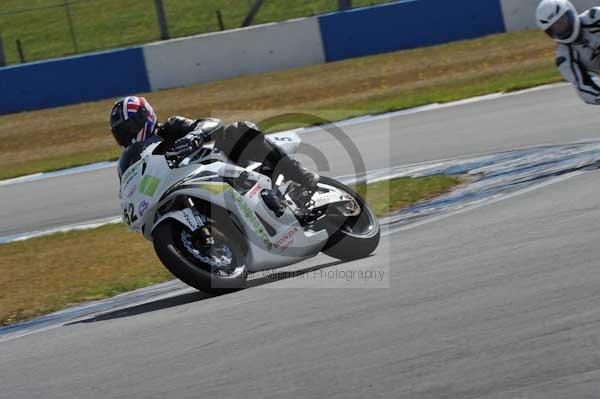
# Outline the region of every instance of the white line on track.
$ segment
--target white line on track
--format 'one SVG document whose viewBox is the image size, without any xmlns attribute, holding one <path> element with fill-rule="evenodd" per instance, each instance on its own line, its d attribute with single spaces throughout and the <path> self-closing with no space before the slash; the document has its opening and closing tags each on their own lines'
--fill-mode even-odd
<svg viewBox="0 0 600 399">
<path fill-rule="evenodd" d="M 47 229 L 1 237 L 0 238 L 0 244 L 4 244 L 18 241 L 22 241 L 58 233 L 64 233 L 72 231 L 91 229 L 100 227 L 111 224 L 116 224 L 122 221 L 121 217 L 117 216 L 68 225 Z"/>
<path fill-rule="evenodd" d="M 105 162 L 102 162 L 66 169 L 50 172 L 40 173 L 4 180 L 0 180 L 0 187 L 5 186 L 22 183 L 25 183 L 52 178 L 99 170 L 110 168 L 114 168 L 118 162 L 103 161 Z"/>
</svg>

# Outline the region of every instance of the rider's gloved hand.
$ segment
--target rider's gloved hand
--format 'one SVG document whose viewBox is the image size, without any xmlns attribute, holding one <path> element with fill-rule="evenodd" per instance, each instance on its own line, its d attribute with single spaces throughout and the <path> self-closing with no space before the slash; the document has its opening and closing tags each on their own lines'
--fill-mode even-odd
<svg viewBox="0 0 600 399">
<path fill-rule="evenodd" d="M 201 132 L 192 132 L 181 138 L 175 141 L 169 152 L 165 154 L 168 158 L 174 159 L 175 158 L 182 159 L 184 158 L 202 146 L 205 140 L 205 134 Z"/>
</svg>

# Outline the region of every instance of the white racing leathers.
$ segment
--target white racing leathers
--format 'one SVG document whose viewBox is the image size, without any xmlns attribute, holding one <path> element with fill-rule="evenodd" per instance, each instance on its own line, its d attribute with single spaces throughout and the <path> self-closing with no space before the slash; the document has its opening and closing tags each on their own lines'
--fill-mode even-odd
<svg viewBox="0 0 600 399">
<path fill-rule="evenodd" d="M 578 39 L 574 43 L 568 44 L 558 44 L 556 63 L 560 71 L 566 80 L 572 83 L 583 100 L 589 104 L 600 104 L 600 87 L 591 77 L 600 74 L 600 8 L 592 8 L 581 15 L 581 33 Z"/>
</svg>

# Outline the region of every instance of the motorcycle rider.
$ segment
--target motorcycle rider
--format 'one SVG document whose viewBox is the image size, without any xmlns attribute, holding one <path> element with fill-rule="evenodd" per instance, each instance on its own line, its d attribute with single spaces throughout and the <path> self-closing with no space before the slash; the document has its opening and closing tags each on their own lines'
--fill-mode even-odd
<svg viewBox="0 0 600 399">
<path fill-rule="evenodd" d="M 165 155 L 168 159 L 181 160 L 208 141 L 215 141 L 215 147 L 222 151 L 236 164 L 244 164 L 251 160 L 263 162 L 264 166 L 276 176 L 280 173 L 310 191 L 315 189 L 319 179 L 317 174 L 307 170 L 289 156 L 279 147 L 270 142 L 254 123 L 248 122 L 238 122 L 225 126 L 220 120 L 209 118 L 193 120 L 178 116 L 170 117 L 164 124 L 158 123 L 157 116 L 149 102 L 144 97 L 128 96 L 115 103 L 110 114 L 110 128 L 117 143 L 125 149 L 119 161 L 119 172 L 120 176 L 134 160 L 139 159 L 141 153 L 149 144 L 159 141 L 165 142 Z"/>
<path fill-rule="evenodd" d="M 557 43 L 557 51 L 556 64 L 564 78 L 573 84 L 581 98 L 588 104 L 600 104 L 600 86 L 591 78 L 600 73 L 600 8 L 592 8 L 580 15 L 569 0 L 542 0 L 537 9 L 536 18 L 538 26 Z"/>
</svg>

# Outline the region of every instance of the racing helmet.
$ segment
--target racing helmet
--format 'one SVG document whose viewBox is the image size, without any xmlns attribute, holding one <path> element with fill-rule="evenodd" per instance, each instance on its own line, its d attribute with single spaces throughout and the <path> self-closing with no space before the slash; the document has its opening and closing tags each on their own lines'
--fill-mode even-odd
<svg viewBox="0 0 600 399">
<path fill-rule="evenodd" d="M 112 133 L 118 144 L 126 149 L 130 144 L 143 141 L 153 136 L 157 122 L 157 117 L 150 103 L 144 97 L 130 96 L 122 99 L 116 102 L 111 110 L 109 122 Z"/>
<path fill-rule="evenodd" d="M 536 20 L 539 27 L 554 40 L 560 43 L 569 44 L 574 42 L 579 37 L 581 26 L 581 22 L 577 11 L 571 2 L 567 0 L 543 0 L 538 6 L 536 14 Z"/>
</svg>

